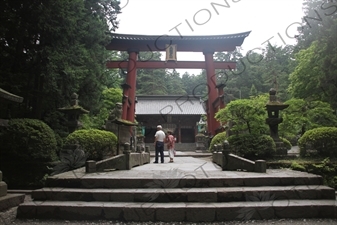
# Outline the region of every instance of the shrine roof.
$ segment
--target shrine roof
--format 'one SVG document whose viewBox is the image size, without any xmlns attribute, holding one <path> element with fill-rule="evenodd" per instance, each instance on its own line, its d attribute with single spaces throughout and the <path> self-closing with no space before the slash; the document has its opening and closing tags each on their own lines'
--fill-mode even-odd
<svg viewBox="0 0 337 225">
<path fill-rule="evenodd" d="M 202 52 L 207 50 L 222 51 L 231 51 L 235 50 L 236 46 L 241 46 L 244 40 L 250 33 L 250 31 L 246 32 L 233 34 L 219 35 L 188 36 L 180 36 L 158 35 L 147 35 L 125 34 L 111 33 L 111 42 L 105 47 L 109 50 L 127 51 L 129 49 L 135 49 L 139 51 L 165 51 L 165 44 L 177 44 L 177 51 L 183 51 Z"/>
<path fill-rule="evenodd" d="M 24 102 L 23 101 L 23 97 L 18 96 L 4 90 L 0 88 L 0 98 L 5 99 L 9 101 L 20 103 Z"/>
<path fill-rule="evenodd" d="M 199 115 L 206 114 L 203 106 L 203 102 L 200 98 L 200 96 L 184 95 L 172 95 L 166 96 L 154 95 L 148 96 L 150 95 L 138 95 L 137 98 L 136 110 L 136 115 L 168 115 L 166 114 L 173 115 Z"/>
</svg>

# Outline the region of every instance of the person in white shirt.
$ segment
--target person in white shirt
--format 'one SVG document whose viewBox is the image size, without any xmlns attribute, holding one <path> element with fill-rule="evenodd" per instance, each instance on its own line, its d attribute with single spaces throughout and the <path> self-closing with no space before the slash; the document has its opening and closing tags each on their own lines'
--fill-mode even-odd
<svg viewBox="0 0 337 225">
<path fill-rule="evenodd" d="M 155 134 L 155 143 L 154 141 L 155 147 L 155 159 L 154 163 L 158 163 L 159 153 L 160 155 L 161 163 L 164 163 L 164 141 L 166 137 L 165 133 L 162 131 L 162 127 L 163 126 L 159 125 L 157 127 L 157 132 Z"/>
</svg>

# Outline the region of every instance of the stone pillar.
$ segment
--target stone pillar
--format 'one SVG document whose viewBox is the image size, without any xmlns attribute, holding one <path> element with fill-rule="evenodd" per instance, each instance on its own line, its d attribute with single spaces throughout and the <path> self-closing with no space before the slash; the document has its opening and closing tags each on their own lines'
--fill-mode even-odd
<svg viewBox="0 0 337 225">
<path fill-rule="evenodd" d="M 226 139 L 223 143 L 222 148 L 222 155 L 223 159 L 222 168 L 223 171 L 227 170 L 227 169 L 229 158 L 228 156 L 230 152 L 230 148 L 229 143 Z"/>
<path fill-rule="evenodd" d="M 128 78 L 127 82 L 130 86 L 132 88 L 130 88 L 128 97 L 130 101 L 130 106 L 128 110 L 127 116 L 127 120 L 133 122 L 134 122 L 135 117 L 136 91 L 136 86 L 137 66 L 137 62 L 136 64 L 138 54 L 138 50 L 133 49 L 129 49 L 128 51 L 129 55 L 128 70 L 127 78 Z"/>
<path fill-rule="evenodd" d="M 2 180 L 2 171 L 0 171 L 0 197 L 6 196 L 7 194 L 7 184 L 3 181 Z"/>
<path fill-rule="evenodd" d="M 222 83 L 218 85 L 217 86 L 218 91 L 219 105 L 219 109 L 225 108 L 224 93 L 224 92 L 223 88 L 227 86 L 226 85 Z"/>
<path fill-rule="evenodd" d="M 130 90 L 131 86 L 129 84 L 125 83 L 121 85 L 122 89 L 123 89 L 122 110 L 122 116 L 121 118 L 125 120 L 127 119 L 127 114 L 129 105 L 128 102 L 129 88 Z"/>
<path fill-rule="evenodd" d="M 86 173 L 92 173 L 96 172 L 96 162 L 92 160 L 87 160 L 89 161 L 86 161 L 85 165 L 85 169 Z"/>
<path fill-rule="evenodd" d="M 125 154 L 125 162 L 126 170 L 130 170 L 131 168 L 131 164 L 130 160 L 131 160 L 130 158 L 131 156 L 130 143 L 125 143 L 124 145 L 124 149 L 123 153 Z"/>
<path fill-rule="evenodd" d="M 209 115 L 207 123 L 208 123 L 208 131 L 213 137 L 216 133 L 217 128 L 221 125 L 216 121 L 214 117 L 215 115 L 215 110 L 213 106 L 213 102 L 217 99 L 216 78 L 213 56 L 214 52 L 213 50 L 208 50 L 203 52 L 205 56 L 206 70 L 207 77 L 208 91 L 208 107 L 209 111 L 208 113 Z"/>
<path fill-rule="evenodd" d="M 266 173 L 266 161 L 264 160 L 257 160 L 255 161 L 254 172 Z"/>
<path fill-rule="evenodd" d="M 150 147 L 148 146 L 145 147 L 145 152 L 148 153 L 150 153 Z"/>
</svg>

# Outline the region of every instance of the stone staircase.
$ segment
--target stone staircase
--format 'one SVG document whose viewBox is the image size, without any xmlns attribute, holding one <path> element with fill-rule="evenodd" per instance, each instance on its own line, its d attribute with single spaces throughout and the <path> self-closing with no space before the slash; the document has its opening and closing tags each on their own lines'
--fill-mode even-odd
<svg viewBox="0 0 337 225">
<path fill-rule="evenodd" d="M 260 173 L 235 172 L 227 171 L 207 171 L 207 177 L 203 171 L 195 172 L 182 172 L 177 169 L 157 173 L 152 171 L 118 171 L 85 175 L 82 171 L 69 172 L 61 175 L 48 178 L 47 187 L 33 191 L 32 196 L 34 201 L 21 204 L 18 209 L 18 218 L 29 218 L 75 220 L 111 220 L 134 221 L 162 221 L 167 222 L 178 221 L 201 222 L 243 220 L 256 220 L 278 218 L 335 218 L 337 214 L 334 189 L 322 185 L 322 177 L 297 171 L 279 170 L 269 170 L 266 174 Z M 150 164 L 158 169 L 159 165 Z"/>
</svg>

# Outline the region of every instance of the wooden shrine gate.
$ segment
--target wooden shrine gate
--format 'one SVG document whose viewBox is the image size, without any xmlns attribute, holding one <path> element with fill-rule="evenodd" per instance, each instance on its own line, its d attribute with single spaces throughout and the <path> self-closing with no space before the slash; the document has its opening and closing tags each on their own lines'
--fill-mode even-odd
<svg viewBox="0 0 337 225">
<path fill-rule="evenodd" d="M 205 69 L 207 74 L 208 96 L 206 103 L 208 134 L 215 135 L 220 128 L 219 122 L 215 120 L 214 116 L 217 111 L 225 106 L 223 99 L 223 92 L 224 84 L 217 84 L 215 69 L 236 69 L 236 62 L 215 62 L 213 59 L 214 52 L 230 52 L 235 50 L 237 46 L 241 46 L 244 40 L 251 32 L 245 32 L 236 34 L 224 35 L 200 36 L 179 36 L 157 35 L 139 35 L 119 34 L 113 33 L 111 42 L 105 47 L 109 50 L 126 51 L 130 54 L 128 60 L 122 61 L 107 61 L 107 68 L 112 68 L 127 69 L 126 83 L 122 85 L 123 89 L 123 110 L 122 119 L 134 122 L 135 115 L 136 95 L 136 81 L 137 69 L 166 69 Z M 138 53 L 141 51 L 167 51 L 166 61 L 138 61 Z M 202 52 L 205 57 L 205 61 L 177 61 L 176 56 L 176 51 L 195 52 Z"/>
</svg>

